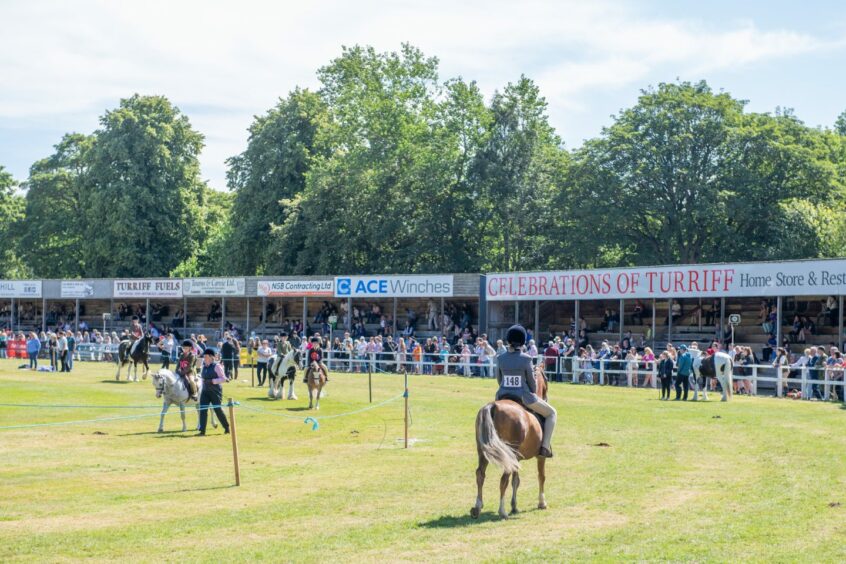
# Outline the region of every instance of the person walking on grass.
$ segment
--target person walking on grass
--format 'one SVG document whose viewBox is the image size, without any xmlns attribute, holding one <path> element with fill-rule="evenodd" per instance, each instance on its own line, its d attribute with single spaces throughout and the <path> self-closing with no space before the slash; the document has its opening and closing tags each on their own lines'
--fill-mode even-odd
<svg viewBox="0 0 846 564">
<path fill-rule="evenodd" d="M 198 436 L 205 436 L 209 409 L 214 409 L 216 415 L 224 429 L 224 434 L 229 434 L 229 424 L 222 406 L 223 395 L 222 386 L 227 380 L 223 367 L 215 359 L 217 352 L 213 347 L 207 347 L 203 352 L 203 366 L 201 372 L 203 383 L 200 399 L 200 428 Z"/>
</svg>

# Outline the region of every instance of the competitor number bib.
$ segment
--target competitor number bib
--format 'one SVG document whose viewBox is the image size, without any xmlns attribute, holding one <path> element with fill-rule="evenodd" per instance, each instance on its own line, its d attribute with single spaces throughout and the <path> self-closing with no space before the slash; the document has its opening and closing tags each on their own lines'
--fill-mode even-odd
<svg viewBox="0 0 846 564">
<path fill-rule="evenodd" d="M 522 375 L 503 375 L 503 386 L 510 388 L 522 388 Z"/>
</svg>

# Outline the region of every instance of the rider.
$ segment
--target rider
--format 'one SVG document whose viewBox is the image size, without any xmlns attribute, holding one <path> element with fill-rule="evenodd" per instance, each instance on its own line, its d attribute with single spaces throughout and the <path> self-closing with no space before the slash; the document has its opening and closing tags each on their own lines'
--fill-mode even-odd
<svg viewBox="0 0 846 564">
<path fill-rule="evenodd" d="M 550 404 L 537 396 L 537 387 L 531 357 L 522 352 L 522 347 L 526 344 L 527 338 L 526 330 L 520 325 L 514 325 L 507 330 L 506 338 L 509 348 L 507 352 L 500 354 L 497 358 L 496 376 L 499 387 L 496 396 L 496 401 L 506 397 L 519 397 L 527 409 L 545 417 L 542 442 L 539 456 L 549 458 L 553 456 L 550 445 L 556 421 L 557 412 Z"/>
<path fill-rule="evenodd" d="M 138 316 L 133 316 L 131 321 L 131 325 L 129 331 L 129 336 L 132 342 L 130 352 L 134 352 L 135 346 L 143 336 L 144 332 L 139 320 Z"/>
<path fill-rule="evenodd" d="M 328 374 L 328 369 L 322 361 L 323 357 L 323 352 L 321 346 L 321 338 L 316 335 L 311 338 L 310 346 L 307 350 L 308 365 L 311 366 L 312 363 L 317 363 L 319 367 L 322 371 L 327 382 L 329 381 Z M 302 381 L 307 383 L 308 379 L 307 374 Z"/>
<path fill-rule="evenodd" d="M 176 372 L 183 380 L 192 400 L 198 402 L 197 391 L 197 386 L 194 379 L 195 375 L 195 369 L 197 358 L 194 353 L 194 343 L 190 340 L 186 340 L 182 342 L 182 353 L 177 363 Z"/>
</svg>

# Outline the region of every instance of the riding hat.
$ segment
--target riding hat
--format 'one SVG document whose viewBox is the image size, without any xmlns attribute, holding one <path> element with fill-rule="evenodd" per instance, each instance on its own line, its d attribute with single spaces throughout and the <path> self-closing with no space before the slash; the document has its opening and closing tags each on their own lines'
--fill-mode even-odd
<svg viewBox="0 0 846 564">
<path fill-rule="evenodd" d="M 193 348 L 194 347 L 194 343 L 190 340 L 187 340 L 187 339 L 183 341 L 181 345 L 183 347 L 189 347 Z"/>
<path fill-rule="evenodd" d="M 209 355 L 213 356 L 213 357 L 217 355 L 217 350 L 213 347 L 208 347 L 203 351 L 203 355 Z"/>
<path fill-rule="evenodd" d="M 677 348 L 682 351 L 686 351 L 688 347 L 684 344 L 682 344 Z"/>
<path fill-rule="evenodd" d="M 515 346 L 524 346 L 527 340 L 527 333 L 525 329 L 522 325 L 516 324 L 509 328 L 506 333 L 506 342 Z"/>
<path fill-rule="evenodd" d="M 284 331 L 283 331 L 278 335 L 281 337 L 287 337 L 288 335 L 288 333 Z"/>
</svg>

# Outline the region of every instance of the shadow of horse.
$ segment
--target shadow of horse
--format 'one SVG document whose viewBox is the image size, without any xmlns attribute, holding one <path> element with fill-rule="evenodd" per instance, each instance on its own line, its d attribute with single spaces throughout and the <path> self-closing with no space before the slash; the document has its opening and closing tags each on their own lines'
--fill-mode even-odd
<svg viewBox="0 0 846 564">
<path fill-rule="evenodd" d="M 122 381 L 110 380 L 102 380 L 100 381 L 101 383 L 114 384 L 125 385 L 131 383 L 131 382 L 126 380 Z"/>
<path fill-rule="evenodd" d="M 444 515 L 428 521 L 422 522 L 417 524 L 418 527 L 429 528 L 451 528 L 464 527 L 480 523 L 492 521 L 501 521 L 495 512 L 481 513 L 478 518 L 472 518 L 469 514 L 457 515 Z"/>
</svg>

